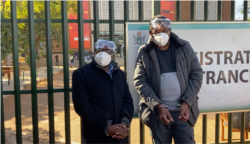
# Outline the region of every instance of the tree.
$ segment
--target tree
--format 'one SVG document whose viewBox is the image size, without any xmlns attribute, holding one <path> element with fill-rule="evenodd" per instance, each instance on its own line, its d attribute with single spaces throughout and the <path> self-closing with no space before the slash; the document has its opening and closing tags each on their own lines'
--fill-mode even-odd
<svg viewBox="0 0 250 144">
<path fill-rule="evenodd" d="M 29 23 L 18 23 L 18 43 L 19 53 L 26 54 L 25 59 L 28 65 L 30 64 L 29 45 Z M 1 26 L 1 53 L 2 59 L 6 59 L 7 54 L 13 53 L 12 52 L 12 45 L 11 24 L 9 23 L 2 23 Z M 45 31 L 46 33 L 45 23 L 35 23 L 35 39 L 36 59 L 39 59 L 38 60 L 42 57 L 46 57 L 46 55 L 43 51 L 46 40 Z M 62 32 L 61 23 L 53 23 L 51 24 L 52 32 L 52 43 L 56 43 L 57 44 L 52 46 L 54 47 L 52 48 L 59 47 L 62 42 Z M 28 2 L 26 1 L 16 1 L 17 9 L 17 19 L 28 19 Z M 34 1 L 34 18 L 37 19 L 45 19 L 45 10 L 44 1 Z M 51 18 L 54 19 L 61 19 L 61 1 L 52 1 L 50 2 L 51 8 Z M 1 18 L 4 19 L 10 19 L 11 10 L 10 5 L 10 1 L 1 1 Z M 77 1 L 67 1 L 67 14 L 69 15 L 70 13 L 75 14 L 77 11 Z"/>
<path fill-rule="evenodd" d="M 237 11 L 243 14 L 244 14 L 244 4 L 243 4 L 237 8 Z M 248 12 L 247 10 L 248 14 L 248 20 L 250 20 L 250 0 L 248 2 Z"/>
<path fill-rule="evenodd" d="M 72 49 L 68 49 L 68 54 L 73 55 L 74 54 L 74 50 Z"/>
<path fill-rule="evenodd" d="M 10 43 L 12 39 L 11 36 L 11 32 L 9 30 L 11 29 L 11 25 L 10 24 L 2 23 L 1 24 L 1 56 L 3 60 L 5 60 L 7 56 L 7 54 L 13 53 L 12 52 L 12 47 L 11 43 Z M 2 16 L 2 11 L 1 13 L 1 18 Z"/>
</svg>

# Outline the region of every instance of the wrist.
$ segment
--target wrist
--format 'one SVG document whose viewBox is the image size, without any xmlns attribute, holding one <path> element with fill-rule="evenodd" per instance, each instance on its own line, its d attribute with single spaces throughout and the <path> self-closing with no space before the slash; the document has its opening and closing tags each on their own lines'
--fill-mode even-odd
<svg viewBox="0 0 250 144">
<path fill-rule="evenodd" d="M 158 107 L 157 111 L 159 112 L 162 108 L 164 108 L 168 109 L 168 106 L 166 106 L 162 104 Z"/>
<path fill-rule="evenodd" d="M 109 136 L 109 131 L 112 121 L 110 120 L 108 120 L 107 123 L 105 130 L 106 135 Z"/>
<path fill-rule="evenodd" d="M 189 106 L 187 102 L 183 102 L 182 105 L 186 105 L 188 108 Z"/>
<path fill-rule="evenodd" d="M 160 102 L 156 107 L 156 110 L 158 110 L 162 105 Z"/>
<path fill-rule="evenodd" d="M 109 127 L 106 132 L 106 136 L 109 136 Z"/>
</svg>

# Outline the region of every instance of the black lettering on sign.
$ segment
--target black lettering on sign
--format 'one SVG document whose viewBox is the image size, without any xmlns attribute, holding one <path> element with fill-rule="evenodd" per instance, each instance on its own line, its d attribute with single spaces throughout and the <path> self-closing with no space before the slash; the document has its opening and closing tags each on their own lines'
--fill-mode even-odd
<svg viewBox="0 0 250 144">
<path fill-rule="evenodd" d="M 245 54 L 246 52 L 246 63 L 249 64 L 249 57 L 250 51 L 244 51 Z"/>
<path fill-rule="evenodd" d="M 235 75 L 233 74 L 232 70 L 229 70 L 228 77 L 228 83 L 231 83 L 231 76 L 236 84 L 237 82 L 238 84 L 238 70 L 236 70 Z"/>
<path fill-rule="evenodd" d="M 217 54 L 217 63 L 219 66 L 220 62 L 220 54 L 223 54 L 223 51 L 215 51 L 214 54 Z"/>
<path fill-rule="evenodd" d="M 220 71 L 219 74 L 217 81 L 217 83 L 218 85 L 220 81 L 223 80 L 224 83 L 227 83 L 226 80 L 224 73 L 224 71 Z"/>
<path fill-rule="evenodd" d="M 242 51 L 237 51 L 237 53 L 235 59 L 234 64 L 237 64 L 237 61 L 241 61 L 241 64 L 244 64 L 243 58 L 241 52 Z"/>
<path fill-rule="evenodd" d="M 212 54 L 212 52 L 210 50 L 208 53 L 207 51 L 205 55 L 206 59 L 210 60 L 210 62 L 209 63 L 205 62 L 205 65 L 211 65 L 213 63 L 213 59 L 207 55 Z"/>
<path fill-rule="evenodd" d="M 229 60 L 230 64 L 233 64 L 232 58 L 233 54 L 231 51 L 225 51 L 224 54 L 224 64 L 227 64 L 227 60 Z M 228 54 L 229 54 L 229 55 L 228 56 Z"/>
<path fill-rule="evenodd" d="M 244 80 L 243 78 L 243 74 L 244 72 L 248 72 L 248 69 L 243 70 L 240 74 L 240 80 L 245 83 L 249 82 L 247 81 L 249 80 Z"/>
<path fill-rule="evenodd" d="M 214 75 L 215 77 L 215 72 L 211 71 L 207 71 L 207 84 L 209 84 L 209 80 L 211 79 L 212 80 L 212 84 L 215 84 Z M 209 75 L 212 74 L 212 76 Z"/>
<path fill-rule="evenodd" d="M 203 52 L 200 52 L 200 65 L 203 65 Z"/>
</svg>

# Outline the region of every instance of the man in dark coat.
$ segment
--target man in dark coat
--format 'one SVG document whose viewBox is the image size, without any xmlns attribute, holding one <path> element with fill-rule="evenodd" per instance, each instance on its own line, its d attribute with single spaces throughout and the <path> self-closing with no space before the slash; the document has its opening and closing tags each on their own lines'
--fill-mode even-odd
<svg viewBox="0 0 250 144">
<path fill-rule="evenodd" d="M 140 96 L 139 109 L 139 116 L 142 122 L 150 128 L 154 144 L 171 144 L 173 138 L 175 143 L 191 144 L 195 144 L 194 135 L 194 126 L 199 116 L 198 99 L 197 95 L 202 85 L 203 75 L 201 66 L 193 49 L 189 42 L 180 38 L 171 31 L 171 21 L 163 15 L 157 15 L 150 20 L 149 31 L 151 36 L 147 44 L 143 45 L 139 50 L 136 61 L 136 66 L 134 74 L 134 84 L 136 89 Z"/>
<path fill-rule="evenodd" d="M 133 100 L 129 91 L 124 72 L 122 71 L 112 59 L 114 56 L 115 44 L 111 41 L 102 40 L 98 40 L 95 45 L 95 56 L 92 62 L 86 65 L 81 67 L 73 72 L 73 79 L 72 91 L 74 107 L 76 112 L 82 119 L 82 133 L 83 143 L 128 143 L 128 137 L 129 126 L 131 122 L 133 115 L 134 109 L 133 104 Z"/>
</svg>

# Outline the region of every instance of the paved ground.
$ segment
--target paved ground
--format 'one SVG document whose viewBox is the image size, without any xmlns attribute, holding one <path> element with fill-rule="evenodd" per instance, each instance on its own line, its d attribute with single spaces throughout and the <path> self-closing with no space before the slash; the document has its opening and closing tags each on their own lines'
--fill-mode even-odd
<svg viewBox="0 0 250 144">
<path fill-rule="evenodd" d="M 65 138 L 64 115 L 64 98 L 63 93 L 54 93 L 55 129 L 55 135 L 56 143 L 65 143 Z M 21 103 L 22 121 L 23 143 L 27 144 L 32 142 L 32 128 L 31 95 L 29 94 L 27 95 L 21 95 Z M 15 138 L 15 117 L 14 100 L 14 96 L 9 96 L 4 99 L 4 115 L 5 121 L 6 143 L 9 144 L 16 143 Z M 49 132 L 48 121 L 48 107 L 47 94 L 38 94 L 38 104 L 39 126 L 39 137 L 40 143 L 49 143 L 48 132 Z M 79 143 L 80 141 L 80 119 L 78 115 L 74 111 L 73 105 L 71 100 L 70 107 L 71 133 L 71 138 L 72 144 Z M 207 123 L 208 123 L 207 128 L 207 133 L 208 143 L 214 143 L 215 131 L 215 115 L 209 113 Z M 134 118 L 132 122 L 131 127 L 131 144 L 139 144 L 139 122 L 138 118 Z M 202 115 L 201 115 L 195 127 L 195 138 L 197 143 L 201 143 L 202 133 Z M 54 78 L 54 88 L 63 88 L 63 73 L 61 72 L 54 75 L 53 80 Z M 151 138 L 149 134 L 149 130 L 146 126 L 145 136 L 146 144 L 151 144 L 152 142 Z M 47 81 L 43 81 L 38 84 L 38 89 L 47 89 Z M 234 133 L 232 138 L 239 138 L 239 133 Z M 71 77 L 72 73 L 75 68 L 71 68 L 69 76 Z M 24 88 L 26 89 L 30 89 L 30 85 Z"/>
<path fill-rule="evenodd" d="M 24 70 L 26 71 L 21 71 L 20 82 L 20 88 L 21 90 L 26 89 L 27 91 L 27 88 L 24 88 L 31 84 L 30 70 Z M 3 91 L 10 91 L 14 90 L 14 81 L 13 72 L 11 72 L 11 76 L 10 85 L 8 85 L 8 81 L 7 74 L 3 77 Z M 42 81 L 48 80 L 47 79 L 47 68 L 45 67 L 41 67 L 36 70 L 37 80 L 38 83 Z M 53 73 L 55 74 L 60 73 L 63 69 L 63 67 L 59 66 L 61 67 L 53 66 Z"/>
</svg>

